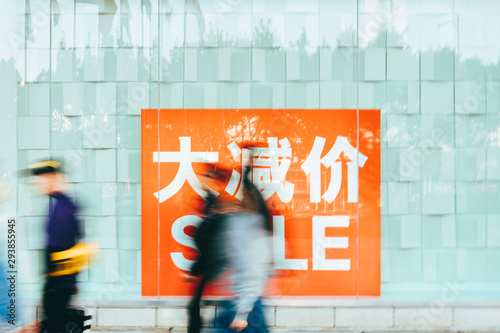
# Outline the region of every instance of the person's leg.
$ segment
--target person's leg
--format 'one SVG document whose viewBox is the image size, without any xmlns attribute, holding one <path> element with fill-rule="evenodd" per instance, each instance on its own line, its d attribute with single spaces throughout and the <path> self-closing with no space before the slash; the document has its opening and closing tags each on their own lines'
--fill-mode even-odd
<svg viewBox="0 0 500 333">
<path fill-rule="evenodd" d="M 244 329 L 243 333 L 269 333 L 265 320 L 264 315 L 264 307 L 260 298 L 255 302 L 253 309 L 249 314 L 247 320 L 249 325 Z"/>
<path fill-rule="evenodd" d="M 55 291 L 52 289 L 48 290 L 45 290 L 43 296 L 43 312 L 44 318 L 43 323 L 41 326 L 41 333 L 46 333 L 44 332 L 52 333 L 56 333 L 55 321 L 57 317 L 57 313 L 54 308 L 55 300 Z"/>
<path fill-rule="evenodd" d="M 229 329 L 229 327 L 233 320 L 235 316 L 234 307 L 234 302 L 230 300 L 226 300 L 224 301 L 223 301 L 218 305 L 217 310 L 217 315 L 215 319 L 215 327 L 221 329 Z"/>
<path fill-rule="evenodd" d="M 270 256 L 271 250 L 270 236 L 267 231 L 262 228 L 263 222 L 263 216 L 256 214 L 241 214 L 237 216 L 238 220 L 233 223 L 238 229 L 235 230 L 231 239 L 233 256 L 232 267 L 235 271 L 233 290 L 237 296 L 234 309 L 237 314 L 231 326 L 232 329 L 241 330 L 246 327 L 249 313 L 254 309 L 254 305 L 262 294 L 264 289 L 265 283 L 269 275 L 271 262 Z"/>
<path fill-rule="evenodd" d="M 243 270 L 235 272 L 235 279 L 233 287 L 233 290 L 237 296 L 234 308 L 236 315 L 230 328 L 237 330 L 241 330 L 246 327 L 248 316 L 259 296 L 259 294 L 256 282 L 256 278 L 247 262 L 242 269 Z"/>
<path fill-rule="evenodd" d="M 57 308 L 59 312 L 58 319 L 57 318 L 58 324 L 58 329 L 65 333 L 72 330 L 75 331 L 78 326 L 76 322 L 69 322 L 68 312 L 69 308 L 69 304 L 72 294 L 73 296 L 74 290 L 72 289 L 61 289 L 58 293 L 58 301 Z"/>
<path fill-rule="evenodd" d="M 199 333 L 203 324 L 200 313 L 200 303 L 203 293 L 204 289 L 207 279 L 206 275 L 199 280 L 198 284 L 195 289 L 193 297 L 188 306 L 188 333 Z"/>
<path fill-rule="evenodd" d="M 247 325 L 246 318 L 251 309 L 246 306 L 248 302 L 249 292 L 249 283 L 251 283 L 251 277 L 252 273 L 249 266 L 251 257 L 250 250 L 251 236 L 249 233 L 251 230 L 250 221 L 248 220 L 249 214 L 234 214 L 227 217 L 227 226 L 223 233 L 224 237 L 224 249 L 228 256 L 228 266 L 233 269 L 235 273 L 233 283 L 231 290 L 237 295 L 234 301 L 232 310 L 236 315 L 228 328 L 240 331 Z"/>
<path fill-rule="evenodd" d="M 52 289 L 45 291 L 44 296 L 43 304 L 45 319 L 45 324 L 43 329 L 45 332 L 54 333 L 58 333 L 65 332 L 66 327 L 67 323 L 67 313 L 68 304 L 72 294 L 72 291 L 68 289 Z"/>
</svg>

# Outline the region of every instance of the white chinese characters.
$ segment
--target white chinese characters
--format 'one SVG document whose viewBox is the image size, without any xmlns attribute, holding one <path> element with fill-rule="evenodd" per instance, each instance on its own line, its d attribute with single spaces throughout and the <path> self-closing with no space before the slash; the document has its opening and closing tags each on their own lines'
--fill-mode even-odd
<svg viewBox="0 0 500 333">
<path fill-rule="evenodd" d="M 347 202 L 352 203 L 358 201 L 358 168 L 363 168 L 368 158 L 353 147 L 346 137 L 338 136 L 332 148 L 322 157 L 326 139 L 321 137 L 316 137 L 310 153 L 301 167 L 304 172 L 309 178 L 310 203 L 320 203 L 322 198 L 329 203 L 333 202 L 338 195 L 342 186 L 342 163 L 339 159 L 343 153 L 348 159 L 347 166 Z M 265 201 L 275 194 L 282 202 L 287 203 L 291 201 L 293 197 L 295 185 L 285 179 L 292 161 L 292 149 L 289 141 L 286 137 L 278 141 L 278 137 L 268 137 L 268 147 L 258 147 L 252 148 L 253 154 L 247 149 L 242 149 L 234 142 L 226 146 L 235 160 L 241 156 L 243 166 L 251 155 L 251 162 L 253 182 L 260 190 Z M 219 152 L 191 152 L 191 137 L 179 137 L 180 143 L 180 152 L 153 152 L 153 161 L 161 163 L 176 162 L 180 164 L 178 172 L 172 182 L 166 187 L 155 193 L 160 202 L 167 200 L 178 192 L 186 181 L 201 197 L 203 194 L 202 185 L 193 169 L 192 162 L 219 162 Z M 241 200 L 241 185 L 242 175 L 234 169 L 225 191 Z M 330 183 L 322 195 L 321 172 L 322 165 L 330 170 Z"/>
<path fill-rule="evenodd" d="M 321 155 L 325 144 L 326 139 L 321 137 L 316 137 L 311 153 L 301 167 L 306 174 L 310 176 L 310 202 L 316 203 L 321 201 L 321 197 L 330 203 L 336 198 L 340 190 L 342 181 L 342 166 L 341 162 L 337 161 L 343 152 L 350 160 L 347 164 L 347 174 L 348 202 L 358 202 L 358 165 L 362 168 L 366 162 L 367 157 L 356 150 L 349 142 L 346 137 L 338 136 L 332 149 L 321 159 Z M 331 169 L 330 183 L 328 188 L 325 193 L 321 196 L 321 164 Z"/>
<path fill-rule="evenodd" d="M 154 193 L 161 203 L 177 193 L 182 187 L 186 181 L 200 196 L 204 195 L 201 184 L 193 169 L 192 162 L 218 162 L 218 152 L 191 152 L 191 137 L 179 137 L 180 143 L 180 152 L 153 152 L 153 162 L 176 162 L 180 163 L 178 171 L 173 181 L 169 185 L 158 192 Z"/>
</svg>

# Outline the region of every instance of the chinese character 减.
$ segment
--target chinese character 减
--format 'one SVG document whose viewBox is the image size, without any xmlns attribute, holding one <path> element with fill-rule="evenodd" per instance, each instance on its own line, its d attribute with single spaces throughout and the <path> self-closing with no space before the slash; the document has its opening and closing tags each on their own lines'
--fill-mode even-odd
<svg viewBox="0 0 500 333">
<path fill-rule="evenodd" d="M 289 141 L 286 138 L 279 141 L 281 148 L 278 145 L 278 141 L 276 137 L 268 137 L 268 147 L 258 147 L 252 148 L 253 153 L 252 160 L 252 169 L 253 183 L 260 189 L 264 200 L 268 200 L 275 192 L 282 201 L 286 203 L 292 200 L 294 189 L 294 184 L 287 182 L 283 183 L 285 180 L 286 174 L 291 163 L 291 150 Z M 236 192 L 236 198 L 241 199 L 241 176 L 238 172 L 233 170 L 231 178 L 226 188 L 226 192 L 233 196 Z M 248 149 L 241 150 L 234 142 L 227 146 L 233 157 L 236 158 L 242 153 L 242 164 L 245 165 L 245 161 L 251 155 Z M 237 191 L 239 185 L 240 190 Z"/>
</svg>

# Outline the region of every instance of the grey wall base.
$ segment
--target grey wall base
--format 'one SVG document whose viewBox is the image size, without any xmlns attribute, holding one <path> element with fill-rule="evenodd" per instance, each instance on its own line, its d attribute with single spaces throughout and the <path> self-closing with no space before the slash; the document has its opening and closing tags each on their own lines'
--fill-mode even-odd
<svg viewBox="0 0 500 333">
<path fill-rule="evenodd" d="M 500 332 L 500 302 L 448 304 L 437 302 L 415 304 L 351 301 L 338 304 L 316 306 L 303 304 L 287 305 L 268 304 L 265 310 L 265 317 L 270 330 L 277 332 L 283 331 L 288 332 L 389 332 L 437 331 L 441 332 Z M 80 305 L 93 315 L 92 326 L 94 330 L 132 330 L 174 331 L 185 332 L 187 319 L 186 307 L 178 302 L 142 302 L 148 304 L 123 305 L 128 303 L 97 305 L 80 300 Z M 220 331 L 214 329 L 214 317 L 223 309 L 215 303 L 202 307 L 202 314 L 208 333 Z M 39 304 L 30 304 L 27 322 L 40 318 L 41 312 Z"/>
</svg>

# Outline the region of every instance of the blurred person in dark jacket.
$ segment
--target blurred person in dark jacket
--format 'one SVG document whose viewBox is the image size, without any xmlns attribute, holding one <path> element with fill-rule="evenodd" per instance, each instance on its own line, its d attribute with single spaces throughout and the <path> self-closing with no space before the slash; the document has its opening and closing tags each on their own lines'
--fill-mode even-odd
<svg viewBox="0 0 500 333">
<path fill-rule="evenodd" d="M 207 178 L 215 181 L 215 187 L 208 182 L 206 204 L 204 214 L 204 220 L 200 225 L 195 239 L 200 255 L 191 270 L 191 275 L 200 277 L 191 303 L 188 309 L 189 318 L 188 333 L 198 333 L 201 327 L 201 320 L 199 314 L 199 304 L 206 281 L 211 281 L 227 267 L 234 271 L 234 282 L 232 286 L 236 298 L 229 309 L 218 318 L 218 322 L 222 327 L 241 331 L 249 325 L 252 332 L 267 332 L 263 317 L 260 299 L 263 294 L 266 282 L 271 273 L 272 266 L 271 239 L 271 226 L 269 212 L 260 192 L 252 182 L 250 177 L 251 171 L 251 155 L 243 167 L 243 179 L 241 183 L 242 193 L 241 201 L 225 192 L 225 186 L 230 177 L 231 172 L 222 167 L 213 165 Z M 252 316 L 261 318 L 260 324 L 249 323 L 249 316 L 252 311 Z M 220 194 L 214 195 L 208 187 L 215 189 Z"/>
<path fill-rule="evenodd" d="M 240 205 L 241 209 L 235 212 L 231 212 L 227 217 L 224 231 L 221 235 L 221 240 L 225 245 L 225 249 L 228 254 L 228 267 L 234 269 L 235 275 L 232 289 L 237 296 L 232 307 L 229 311 L 234 317 L 230 323 L 229 328 L 238 331 L 245 330 L 249 325 L 249 332 L 268 332 L 264 320 L 260 300 L 264 292 L 266 282 L 272 271 L 272 241 L 270 215 L 264 200 L 260 192 L 250 179 L 251 168 L 250 164 L 243 167 L 243 197 Z M 253 323 L 249 321 L 251 312 L 261 319 L 261 323 Z"/>
<path fill-rule="evenodd" d="M 199 254 L 196 260 L 190 269 L 189 276 L 185 276 L 186 281 L 196 282 L 192 298 L 188 306 L 188 333 L 199 333 L 202 326 L 202 322 L 200 314 L 200 302 L 203 295 L 206 283 L 212 281 L 217 278 L 223 270 L 227 267 L 226 252 L 221 243 L 217 241 L 218 235 L 224 228 L 225 216 L 219 209 L 221 203 L 236 200 L 224 192 L 225 183 L 229 178 L 229 171 L 220 165 L 216 164 L 207 163 L 202 174 L 204 190 L 206 194 L 201 214 L 203 221 L 199 226 L 196 234 L 195 241 Z"/>
<path fill-rule="evenodd" d="M 35 183 L 40 193 L 49 196 L 49 209 L 45 227 L 45 284 L 43 290 L 43 305 L 44 319 L 40 328 L 40 333 L 57 333 L 66 332 L 67 314 L 71 298 L 77 291 L 76 274 L 57 275 L 57 266 L 51 259 L 52 254 L 70 249 L 76 245 L 81 236 L 80 230 L 81 226 L 77 217 L 78 207 L 64 191 L 65 180 L 60 162 L 51 160 L 33 164 L 28 169 L 31 175 L 35 176 Z"/>
</svg>

